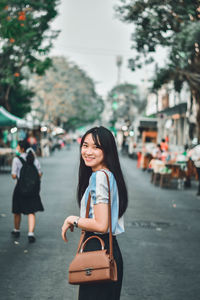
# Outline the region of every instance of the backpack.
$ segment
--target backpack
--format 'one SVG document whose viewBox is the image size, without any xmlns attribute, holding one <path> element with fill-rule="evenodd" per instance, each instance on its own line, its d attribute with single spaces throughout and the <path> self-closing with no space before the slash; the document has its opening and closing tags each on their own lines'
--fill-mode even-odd
<svg viewBox="0 0 200 300">
<path fill-rule="evenodd" d="M 20 171 L 20 176 L 18 180 L 18 191 L 21 196 L 26 197 L 30 197 L 34 196 L 39 195 L 40 189 L 40 177 L 37 169 L 35 165 L 33 164 L 28 164 L 23 158 L 19 157 L 18 157 L 22 164 L 22 167 Z"/>
</svg>

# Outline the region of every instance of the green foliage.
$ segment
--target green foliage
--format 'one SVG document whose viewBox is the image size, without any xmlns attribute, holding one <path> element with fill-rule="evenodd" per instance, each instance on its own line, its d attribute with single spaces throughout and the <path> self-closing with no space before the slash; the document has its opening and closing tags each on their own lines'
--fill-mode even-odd
<svg viewBox="0 0 200 300">
<path fill-rule="evenodd" d="M 33 72 L 40 74 L 44 74 L 45 70 L 51 65 L 50 59 L 45 57 L 51 48 L 53 40 L 58 35 L 58 31 L 54 31 L 50 30 L 51 21 L 56 17 L 57 13 L 56 7 L 60 0 L 48 0 L 42 1 L 24 0 L 12 0 L 8 1 L 4 0 L 0 0 L 0 17 L 1 21 L 0 26 L 0 42 L 1 46 L 0 51 L 0 104 L 4 106 L 11 111 L 18 111 L 15 105 L 17 106 L 17 98 L 13 101 L 14 94 L 19 95 L 23 89 L 23 97 L 25 105 L 21 107 L 20 115 L 23 115 L 27 112 L 28 100 L 31 94 L 33 93 L 22 87 L 22 82 L 24 78 L 22 70 L 26 66 Z M 13 96 L 11 97 L 10 92 L 13 91 Z M 27 100 L 25 96 L 25 90 L 27 93 Z"/>
<path fill-rule="evenodd" d="M 153 89 L 159 88 L 162 84 L 172 80 L 174 81 L 175 90 L 180 91 L 183 81 L 187 81 L 191 89 L 192 90 L 200 91 L 200 0 L 179 0 L 175 1 L 169 0 L 162 1 L 158 0 L 138 0 L 134 1 L 128 0 L 121 0 L 121 5 L 116 6 L 116 11 L 120 19 L 125 22 L 134 23 L 135 27 L 135 32 L 132 36 L 133 48 L 137 49 L 138 53 L 138 57 L 130 59 L 129 66 L 133 71 L 144 63 L 152 62 L 151 53 L 156 51 L 157 46 L 162 46 L 167 48 L 169 53 L 168 63 L 167 66 L 155 74 Z"/>
<path fill-rule="evenodd" d="M 111 124 L 114 125 L 117 120 L 117 119 L 122 118 L 127 120 L 132 121 L 137 113 L 142 111 L 144 109 L 145 105 L 145 101 L 141 99 L 141 98 L 138 87 L 137 86 L 132 84 L 125 83 L 123 84 L 117 85 L 112 88 L 112 89 L 108 94 L 107 101 L 111 102 L 111 106 L 113 111 L 113 115 L 111 120 Z"/>
<path fill-rule="evenodd" d="M 22 117 L 27 113 L 30 112 L 30 108 L 31 100 L 34 95 L 33 91 L 30 90 L 25 88 L 23 85 L 19 85 L 14 88 L 11 89 L 9 97 L 9 101 L 11 108 L 11 113 L 12 113 L 17 116 Z"/>
<path fill-rule="evenodd" d="M 46 72 L 44 76 L 35 76 L 33 85 L 36 96 L 35 99 L 35 109 L 37 112 L 40 120 L 50 121 L 56 123 L 63 123 L 66 129 L 72 128 L 76 128 L 99 119 L 104 106 L 101 98 L 96 93 L 93 80 L 87 76 L 85 72 L 76 65 L 68 61 L 63 57 L 55 57 L 51 59 L 53 63 L 51 68 Z"/>
</svg>

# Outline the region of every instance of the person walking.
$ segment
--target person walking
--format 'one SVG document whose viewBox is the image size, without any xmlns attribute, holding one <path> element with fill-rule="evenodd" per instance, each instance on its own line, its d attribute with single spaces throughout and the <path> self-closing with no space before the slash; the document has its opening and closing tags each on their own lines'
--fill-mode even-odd
<svg viewBox="0 0 200 300">
<path fill-rule="evenodd" d="M 128 202 L 128 198 L 126 186 L 121 169 L 115 140 L 113 135 L 109 130 L 101 126 L 88 130 L 82 138 L 80 145 L 80 155 L 79 178 L 77 193 L 78 203 L 80 207 L 80 216 L 75 216 L 71 215 L 66 218 L 62 227 L 62 239 L 67 242 L 66 234 L 69 229 L 73 232 L 74 226 L 86 231 L 84 240 L 95 234 L 103 239 L 105 243 L 105 247 L 109 252 L 109 241 L 108 224 L 109 226 L 108 207 L 109 196 L 108 189 L 108 184 L 105 171 L 109 177 L 110 187 L 111 212 L 113 243 L 113 253 L 117 266 L 118 280 L 115 282 L 81 284 L 79 288 L 79 300 L 96 300 L 100 299 L 109 300 L 119 300 L 121 291 L 123 274 L 123 261 L 120 249 L 117 240 L 117 235 L 124 232 L 124 223 L 123 216 L 127 208 Z M 90 239 L 87 244 L 87 251 L 98 250 L 99 245 L 97 239 Z M 91 196 L 91 200 L 90 204 L 89 217 L 85 218 L 86 209 L 89 193 Z"/>
<path fill-rule="evenodd" d="M 35 213 L 38 211 L 44 211 L 39 192 L 40 192 L 40 179 L 42 175 L 40 164 L 36 158 L 33 150 L 27 141 L 23 140 L 18 142 L 17 149 L 18 156 L 13 159 L 12 166 L 12 170 L 11 174 L 13 179 L 17 179 L 16 185 L 14 189 L 12 203 L 12 212 L 14 215 L 14 228 L 11 233 L 13 237 L 18 238 L 20 237 L 20 232 L 21 214 L 28 215 L 28 240 L 31 244 L 36 241 L 34 233 L 35 225 Z"/>
</svg>

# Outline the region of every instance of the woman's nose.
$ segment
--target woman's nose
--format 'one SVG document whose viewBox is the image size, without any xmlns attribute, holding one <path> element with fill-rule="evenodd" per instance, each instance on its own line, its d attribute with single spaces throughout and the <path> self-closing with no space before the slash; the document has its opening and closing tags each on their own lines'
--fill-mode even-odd
<svg viewBox="0 0 200 300">
<path fill-rule="evenodd" d="M 86 150 L 86 153 L 89 154 L 87 155 L 92 154 L 92 148 L 88 147 Z"/>
</svg>

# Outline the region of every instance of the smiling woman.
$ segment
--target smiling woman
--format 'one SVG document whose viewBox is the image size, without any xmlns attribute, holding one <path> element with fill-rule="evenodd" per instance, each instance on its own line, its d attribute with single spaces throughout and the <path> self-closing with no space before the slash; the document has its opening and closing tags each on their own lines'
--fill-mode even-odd
<svg viewBox="0 0 200 300">
<path fill-rule="evenodd" d="M 108 228 L 109 218 L 109 198 L 111 203 L 111 213 L 113 244 L 113 255 L 117 265 L 118 280 L 109 282 L 99 283 L 81 284 L 79 291 L 79 300 L 92 299 L 116 300 L 120 299 L 120 295 L 122 283 L 123 271 L 123 264 L 121 252 L 117 242 L 116 236 L 124 231 L 124 224 L 123 215 L 127 207 L 128 200 L 126 187 L 120 165 L 115 140 L 112 133 L 107 129 L 101 126 L 93 128 L 86 132 L 82 139 L 80 147 L 81 152 L 80 159 L 78 193 L 78 202 L 80 206 L 80 216 L 70 216 L 65 219 L 62 229 L 62 238 L 67 242 L 66 233 L 69 228 L 72 232 L 75 226 L 85 231 L 84 242 L 88 237 L 95 236 L 101 237 L 105 244 L 105 248 L 109 253 L 109 232 Z M 94 238 L 89 240 L 87 247 L 83 250 L 91 251 L 98 250 L 99 246 L 98 242 Z M 86 211 L 87 203 L 90 204 L 88 217 L 86 217 Z M 108 187 L 107 175 L 110 183 Z"/>
</svg>

